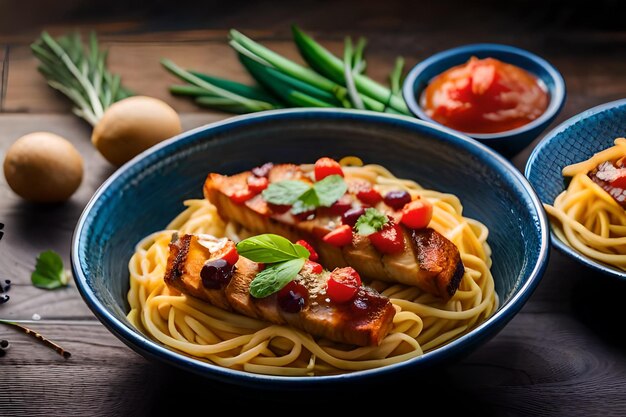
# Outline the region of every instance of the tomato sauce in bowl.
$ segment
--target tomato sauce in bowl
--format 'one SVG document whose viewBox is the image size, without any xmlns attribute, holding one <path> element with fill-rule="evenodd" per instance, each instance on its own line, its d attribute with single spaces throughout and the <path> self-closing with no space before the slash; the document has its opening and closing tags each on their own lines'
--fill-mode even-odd
<svg viewBox="0 0 626 417">
<path fill-rule="evenodd" d="M 550 100 L 546 85 L 531 73 L 517 66 L 491 58 L 480 59 L 473 57 L 464 64 L 453 67 L 434 77 L 422 93 L 419 104 L 430 118 L 446 126 L 463 132 L 480 134 L 504 132 L 523 126 L 540 117 L 547 109 Z"/>
</svg>

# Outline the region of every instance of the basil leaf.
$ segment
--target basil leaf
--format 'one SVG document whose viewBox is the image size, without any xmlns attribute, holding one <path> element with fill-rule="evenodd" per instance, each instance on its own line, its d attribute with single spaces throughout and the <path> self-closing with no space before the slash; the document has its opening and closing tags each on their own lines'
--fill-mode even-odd
<svg viewBox="0 0 626 417">
<path fill-rule="evenodd" d="M 311 189 L 310 185 L 302 181 L 292 180 L 286 180 L 270 184 L 262 193 L 263 199 L 269 203 L 280 205 L 292 205 L 305 193 Z"/>
<path fill-rule="evenodd" d="M 291 211 L 294 214 L 298 214 L 313 210 L 317 207 L 321 205 L 317 194 L 314 188 L 310 188 L 310 189 L 300 196 L 298 200 L 293 204 Z"/>
<path fill-rule="evenodd" d="M 45 289 L 54 289 L 66 286 L 69 280 L 68 274 L 64 269 L 63 262 L 60 256 L 55 252 L 51 250 L 43 252 L 38 256 L 34 272 L 31 275 L 31 281 L 34 286 Z"/>
<path fill-rule="evenodd" d="M 379 231 L 389 222 L 388 216 L 374 208 L 367 208 L 364 214 L 359 217 L 355 225 L 355 230 L 356 228 L 358 234 L 362 235 L 367 236 Z"/>
<path fill-rule="evenodd" d="M 256 298 L 264 298 L 280 290 L 288 283 L 295 278 L 302 268 L 306 260 L 302 258 L 295 259 L 268 266 L 256 276 L 250 285 L 250 294 Z"/>
<path fill-rule="evenodd" d="M 281 236 L 273 234 L 263 234 L 243 240 L 237 244 L 237 251 L 240 255 L 249 259 L 255 262 L 266 263 L 274 263 L 303 258 L 307 260 L 310 255 L 309 251 L 301 245 L 291 243 L 289 240 Z"/>
<path fill-rule="evenodd" d="M 348 188 L 346 183 L 341 175 L 331 175 L 317 182 L 312 186 L 317 196 L 318 202 L 317 206 L 329 207 L 343 196 L 346 192 Z"/>
</svg>

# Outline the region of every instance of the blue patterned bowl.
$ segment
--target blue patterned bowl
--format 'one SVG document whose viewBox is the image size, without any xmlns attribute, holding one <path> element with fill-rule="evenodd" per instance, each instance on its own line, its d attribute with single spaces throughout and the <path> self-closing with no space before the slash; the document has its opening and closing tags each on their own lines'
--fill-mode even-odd
<svg viewBox="0 0 626 417">
<path fill-rule="evenodd" d="M 550 101 L 547 109 L 539 118 L 521 127 L 503 132 L 487 134 L 464 133 L 491 147 L 506 156 L 510 157 L 515 155 L 526 147 L 551 123 L 561 110 L 566 98 L 566 92 L 564 80 L 558 70 L 547 61 L 532 53 L 516 47 L 496 44 L 473 44 L 447 50 L 436 54 L 417 64 L 408 74 L 403 85 L 403 96 L 411 112 L 421 119 L 436 123 L 424 111 L 419 104 L 419 99 L 423 91 L 434 77 L 455 66 L 466 63 L 473 56 L 481 59 L 491 57 L 519 67 L 528 71 L 536 76 L 545 84 L 550 97 Z"/>
<path fill-rule="evenodd" d="M 71 256 L 77 286 L 85 301 L 99 319 L 121 340 L 141 354 L 221 381 L 280 389 L 309 387 L 342 382 L 380 378 L 402 371 L 414 371 L 466 354 L 496 334 L 520 309 L 539 282 L 547 263 L 549 244 L 547 221 L 539 200 L 525 178 L 506 160 L 488 148 L 458 133 L 412 118 L 357 111 L 299 109 L 270 112 L 234 118 L 190 131 L 148 150 L 123 166 L 102 185 L 85 208 L 75 230 Z M 183 199 L 202 197 L 202 186 L 208 172 L 235 173 L 266 162 L 311 162 L 322 156 L 340 157 L 354 154 L 367 162 L 383 164 L 398 176 L 418 180 L 422 185 L 458 195 L 465 206 L 465 214 L 484 222 L 491 230 L 489 242 L 493 250 L 493 273 L 501 306 L 495 314 L 471 332 L 438 349 L 412 360 L 384 368 L 334 376 L 292 378 L 258 375 L 222 368 L 184 355 L 148 338 L 134 328 L 127 320 L 128 262 L 136 243 L 145 236 L 162 228 L 181 211 Z"/>
<path fill-rule="evenodd" d="M 542 202 L 552 204 L 557 196 L 566 188 L 562 172 L 563 167 L 578 162 L 588 159 L 595 153 L 612 146 L 615 138 L 626 136 L 626 98 L 598 106 L 577 115 L 564 122 L 548 133 L 537 146 L 529 158 L 525 170 L 525 174 L 535 189 Z M 607 274 L 626 280 L 626 272 L 594 260 L 582 254 L 559 239 L 552 232 L 552 241 L 555 247 L 570 257 L 595 270 Z"/>
</svg>

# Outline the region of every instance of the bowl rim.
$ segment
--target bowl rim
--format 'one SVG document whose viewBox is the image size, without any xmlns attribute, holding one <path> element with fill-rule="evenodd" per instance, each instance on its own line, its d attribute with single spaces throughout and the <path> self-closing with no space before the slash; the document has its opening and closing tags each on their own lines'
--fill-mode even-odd
<svg viewBox="0 0 626 417">
<path fill-rule="evenodd" d="M 573 116 L 558 125 L 544 136 L 531 153 L 526 164 L 524 172 L 525 177 L 529 178 L 539 156 L 550 143 L 562 133 L 574 125 L 587 119 L 592 116 L 617 107 L 626 106 L 626 98 L 612 101 L 595 106 Z M 550 225 L 551 242 L 558 250 L 595 271 L 614 277 L 621 279 L 626 280 L 626 271 L 621 271 L 592 259 L 574 249 L 558 238 Z M 552 202 L 547 203 L 552 205 Z"/>
<path fill-rule="evenodd" d="M 402 92 L 408 107 L 415 116 L 423 120 L 440 125 L 442 125 L 428 116 L 422 109 L 418 102 L 414 89 L 417 79 L 425 70 L 443 60 L 458 55 L 462 55 L 474 52 L 484 52 L 493 51 L 514 54 L 535 62 L 545 69 L 554 84 L 553 88 L 547 87 L 550 94 L 550 101 L 547 108 L 541 116 L 527 124 L 507 131 L 491 133 L 475 133 L 458 131 L 463 134 L 482 141 L 501 140 L 523 134 L 551 121 L 558 113 L 564 105 L 566 94 L 565 82 L 560 72 L 549 62 L 543 58 L 527 50 L 509 45 L 490 43 L 476 43 L 452 48 L 434 54 L 420 62 L 409 71 L 403 84 Z"/>
<path fill-rule="evenodd" d="M 506 159 L 486 146 L 466 136 L 445 127 L 406 116 L 385 114 L 368 111 L 345 109 L 305 109 L 273 110 L 234 117 L 208 124 L 182 133 L 156 145 L 140 154 L 115 171 L 97 190 L 84 208 L 73 234 L 70 258 L 77 288 L 88 306 L 100 321 L 117 337 L 134 350 L 150 358 L 156 358 L 166 363 L 197 374 L 226 382 L 252 387 L 263 387 L 262 383 L 271 384 L 271 388 L 294 389 L 315 386 L 325 386 L 346 381 L 369 379 L 388 375 L 396 371 L 425 362 L 424 366 L 438 363 L 449 357 L 462 353 L 462 346 L 490 338 L 503 328 L 523 306 L 538 284 L 547 266 L 549 255 L 549 244 L 548 221 L 539 199 L 527 179 Z M 229 369 L 212 364 L 176 351 L 155 341 L 118 319 L 98 298 L 88 283 L 87 273 L 82 269 L 80 251 L 83 244 L 81 237 L 85 228 L 90 221 L 91 211 L 99 200 L 115 182 L 134 166 L 148 160 L 150 156 L 159 157 L 172 153 L 199 139 L 209 131 L 217 132 L 265 121 L 277 121 L 294 118 L 319 119 L 344 119 L 390 123 L 409 130 L 429 130 L 429 134 L 437 140 L 444 140 L 462 149 L 472 150 L 486 159 L 508 177 L 506 182 L 517 183 L 532 204 L 536 217 L 535 229 L 541 240 L 536 262 L 528 273 L 528 278 L 506 304 L 506 309 L 501 305 L 493 315 L 470 332 L 441 347 L 416 358 L 379 368 L 336 375 L 295 377 L 264 375 Z M 491 327 L 497 330 L 491 334 L 486 330 Z"/>
</svg>

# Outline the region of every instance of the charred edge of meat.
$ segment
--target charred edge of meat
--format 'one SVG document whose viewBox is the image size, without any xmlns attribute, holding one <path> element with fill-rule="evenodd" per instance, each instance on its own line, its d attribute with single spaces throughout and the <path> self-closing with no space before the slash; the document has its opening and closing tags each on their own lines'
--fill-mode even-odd
<svg viewBox="0 0 626 417">
<path fill-rule="evenodd" d="M 456 266 L 455 271 L 446 289 L 449 297 L 453 296 L 458 288 L 463 277 L 465 272 L 464 266 L 460 258 Z"/>
<path fill-rule="evenodd" d="M 177 240 L 170 243 L 170 252 L 176 252 L 172 266 L 166 274 L 163 280 L 167 283 L 172 283 L 180 279 L 184 273 L 185 261 L 189 251 L 192 235 L 185 235 L 179 238 L 177 234 Z"/>
<path fill-rule="evenodd" d="M 433 283 L 439 293 L 440 296 L 449 298 L 455 293 L 459 285 L 464 272 L 464 267 L 462 263 L 459 250 L 452 242 L 432 228 L 425 228 L 427 229 L 411 230 L 411 237 L 416 250 L 419 264 L 421 269 L 427 272 L 431 272 L 433 277 Z"/>
</svg>

